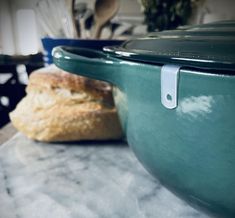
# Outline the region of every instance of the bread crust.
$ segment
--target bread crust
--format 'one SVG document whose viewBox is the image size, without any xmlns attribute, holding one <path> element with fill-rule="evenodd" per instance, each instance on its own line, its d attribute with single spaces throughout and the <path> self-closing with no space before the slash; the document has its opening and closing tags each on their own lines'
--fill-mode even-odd
<svg viewBox="0 0 235 218">
<path fill-rule="evenodd" d="M 28 85 L 25 92 L 29 93 L 31 91 L 48 91 L 52 90 L 61 89 L 67 90 L 75 93 L 78 92 L 84 92 L 94 99 L 102 100 L 113 104 L 112 92 L 111 87 L 108 83 L 91 79 L 73 74 L 64 71 L 58 68 L 54 65 L 34 71 L 30 76 Z"/>
<path fill-rule="evenodd" d="M 111 89 L 109 84 L 97 81 L 85 79 L 86 78 L 70 74 L 53 67 L 53 70 L 49 69 L 38 70 L 32 73 L 29 79 L 29 83 L 27 87 L 27 95 L 18 104 L 15 110 L 10 113 L 10 118 L 14 126 L 20 131 L 32 139 L 49 142 L 60 141 L 93 140 L 101 140 L 120 139 L 122 136 L 122 131 L 117 112 L 113 104 Z"/>
</svg>

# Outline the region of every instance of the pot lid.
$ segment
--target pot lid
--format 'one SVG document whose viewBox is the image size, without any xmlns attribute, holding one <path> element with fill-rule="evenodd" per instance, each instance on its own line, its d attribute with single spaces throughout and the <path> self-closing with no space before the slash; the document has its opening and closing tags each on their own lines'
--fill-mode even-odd
<svg viewBox="0 0 235 218">
<path fill-rule="evenodd" d="M 168 63 L 178 64 L 184 66 L 220 70 L 235 70 L 235 21 L 221 21 L 221 22 L 192 26 L 188 26 L 180 27 L 175 30 L 150 33 L 150 34 L 142 38 L 132 39 L 125 42 L 120 46 L 116 47 L 105 47 L 104 51 L 108 52 L 112 56 L 114 56 L 129 60 L 154 64 L 170 64 Z"/>
</svg>

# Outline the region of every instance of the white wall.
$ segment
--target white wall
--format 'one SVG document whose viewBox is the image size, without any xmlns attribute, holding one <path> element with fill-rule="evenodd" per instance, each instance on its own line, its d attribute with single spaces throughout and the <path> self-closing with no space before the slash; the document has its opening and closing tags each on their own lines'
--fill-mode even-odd
<svg viewBox="0 0 235 218">
<path fill-rule="evenodd" d="M 10 55 L 15 53 L 16 52 L 15 47 L 15 40 L 14 35 L 12 18 L 10 15 L 10 6 L 8 1 L 6 0 L 1 0 L 0 3 L 0 52 L 3 52 Z"/>
<path fill-rule="evenodd" d="M 224 20 L 230 20 L 235 19 L 235 1 L 233 0 L 201 0 L 197 8 L 196 6 L 189 22 L 189 24 L 196 24 L 214 22 Z"/>
<path fill-rule="evenodd" d="M 21 53 L 21 46 L 19 46 L 19 35 L 24 35 L 23 33 L 19 33 L 20 29 L 16 27 L 18 22 L 17 19 L 17 11 L 23 9 L 23 10 L 28 9 L 35 9 L 36 5 L 39 0 L 0 0 L 1 1 L 8 1 L 11 7 L 12 17 L 13 24 L 12 25 L 14 30 L 15 30 L 14 34 L 15 38 L 14 39 L 16 46 L 16 51 L 17 53 Z M 137 22 L 141 22 L 143 19 L 143 16 L 141 12 L 140 11 L 140 5 L 137 0 L 120 0 L 120 9 L 116 18 L 117 19 L 121 21 L 122 21 L 123 17 L 125 19 L 127 15 L 132 18 L 135 21 L 137 17 Z M 40 41 L 39 39 L 44 35 L 42 29 L 40 29 L 40 25 L 38 24 L 36 30 L 38 35 L 38 42 L 37 42 L 40 46 Z M 88 7 L 93 9 L 94 7 L 95 0 L 77 0 L 77 2 L 86 2 L 88 3 Z M 24 31 L 27 30 L 27 26 L 24 26 Z M 27 32 L 30 34 L 30 28 Z M 56 0 L 50 0 L 52 2 Z M 51 17 L 46 18 L 49 20 L 50 18 Z M 138 17 L 142 17 L 140 20 Z"/>
<path fill-rule="evenodd" d="M 120 7 L 119 14 L 129 15 L 132 16 L 141 15 L 140 8 L 140 4 L 139 6 L 138 0 L 120 0 Z M 10 0 L 11 4 L 12 5 L 14 9 L 21 8 L 31 8 L 36 5 L 36 3 L 40 0 Z M 89 7 L 93 9 L 95 1 L 96 0 L 75 0 L 78 2 L 87 2 Z M 52 0 L 51 0 L 52 2 L 54 1 Z"/>
<path fill-rule="evenodd" d="M 39 0 L 0 0 L 0 47 L 4 46 L 3 50 L 10 54 L 14 53 L 15 51 L 19 53 L 20 52 L 18 44 L 18 35 L 16 26 L 17 22 L 16 15 L 17 10 L 22 9 L 30 9 L 34 8 L 36 4 Z M 194 19 L 191 19 L 191 24 L 197 23 L 201 21 L 202 23 L 206 23 L 221 20 L 235 19 L 235 11 L 234 13 L 235 5 L 235 0 L 205 0 L 205 4 L 200 7 L 197 14 L 194 17 Z M 125 20 L 127 16 L 133 19 L 137 18 L 139 23 L 143 18 L 143 14 L 141 13 L 140 6 L 137 0 L 120 0 L 120 9 L 116 19 Z M 95 0 L 76 0 L 82 2 L 87 2 L 91 8 L 93 7 Z M 42 30 L 39 29 L 39 26 L 37 26 L 38 33 L 42 33 Z M 7 15 L 7 13 L 10 9 L 12 16 Z M 40 45 L 40 34 L 38 34 L 38 42 Z M 8 8 L 8 3 L 12 7 Z M 16 46 L 13 45 L 15 41 Z M 55 0 L 51 0 L 52 2 Z"/>
<path fill-rule="evenodd" d="M 136 16 L 141 14 L 140 10 L 140 6 L 138 2 L 138 0 L 120 0 L 120 6 L 119 15 L 125 15 Z M 76 0 L 76 2 L 87 2 L 89 6 L 89 7 L 93 9 L 95 1 L 96 0 Z"/>
<path fill-rule="evenodd" d="M 36 53 L 40 47 L 40 40 L 38 37 L 38 31 L 36 23 L 35 24 L 36 18 L 33 16 L 35 15 L 26 9 L 32 10 L 34 2 L 35 4 L 37 0 L 0 0 L 0 36 L 1 34 L 0 44 L 2 44 L 2 53 L 11 55 L 14 54 L 25 54 L 25 55 L 29 54 Z M 26 49 L 24 49 L 24 45 L 28 45 Z M 27 10 L 21 12 L 18 10 Z M 32 46 L 29 46 L 31 42 Z"/>
<path fill-rule="evenodd" d="M 203 22 L 205 23 L 222 20 L 228 20 L 235 19 L 235 1 L 233 0 L 207 0 L 205 4 L 205 6 L 207 9 L 207 13 L 205 14 Z"/>
</svg>

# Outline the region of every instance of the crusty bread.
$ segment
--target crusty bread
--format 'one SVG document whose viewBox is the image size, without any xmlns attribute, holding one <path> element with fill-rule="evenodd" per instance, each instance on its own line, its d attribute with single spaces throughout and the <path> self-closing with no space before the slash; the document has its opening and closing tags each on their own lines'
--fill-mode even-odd
<svg viewBox="0 0 235 218">
<path fill-rule="evenodd" d="M 31 74 L 29 79 L 29 83 L 26 89 L 27 95 L 19 103 L 14 111 L 10 113 L 10 118 L 14 126 L 30 138 L 41 141 L 63 141 L 86 140 L 97 140 L 120 139 L 122 135 L 122 131 L 112 97 L 111 86 L 107 83 L 89 79 L 62 71 L 53 65 L 36 71 Z"/>
</svg>

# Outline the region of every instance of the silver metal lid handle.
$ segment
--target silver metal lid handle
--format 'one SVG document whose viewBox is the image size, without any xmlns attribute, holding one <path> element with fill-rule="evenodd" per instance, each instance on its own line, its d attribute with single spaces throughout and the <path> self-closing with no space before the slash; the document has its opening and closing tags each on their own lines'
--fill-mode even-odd
<svg viewBox="0 0 235 218">
<path fill-rule="evenodd" d="M 170 64 L 166 64 L 168 65 L 164 65 L 161 70 L 161 102 L 165 107 L 169 109 L 173 109 L 177 107 L 178 91 L 178 80 L 180 68 L 182 66 Z"/>
</svg>

